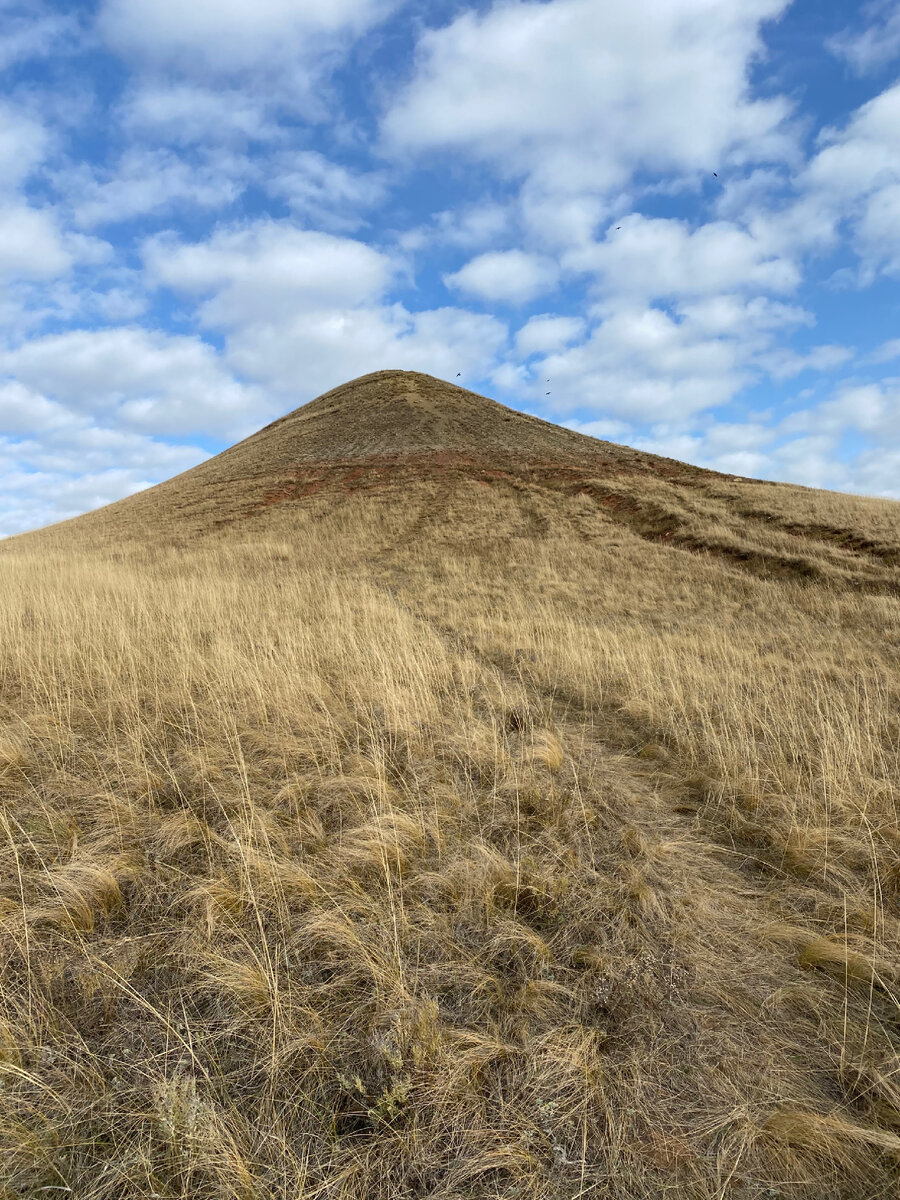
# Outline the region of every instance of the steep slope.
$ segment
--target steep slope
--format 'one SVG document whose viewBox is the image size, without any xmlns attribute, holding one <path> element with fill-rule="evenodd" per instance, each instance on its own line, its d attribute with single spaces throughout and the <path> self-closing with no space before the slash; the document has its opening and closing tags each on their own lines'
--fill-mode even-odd
<svg viewBox="0 0 900 1200">
<path fill-rule="evenodd" d="M 11 546 L 34 540 L 108 548 L 129 543 L 188 546 L 200 539 L 293 538 L 302 522 L 333 514 L 339 505 L 350 522 L 379 514 L 379 530 L 371 547 L 377 556 L 422 540 L 485 548 L 515 538 L 605 539 L 618 527 L 676 550 L 718 556 L 734 568 L 762 576 L 820 580 L 882 594 L 897 593 L 900 552 L 896 507 L 889 503 L 731 477 L 586 436 L 511 409 L 485 397 L 417 372 L 381 371 L 338 387 L 188 472 L 100 510 L 7 542 Z"/>
<path fill-rule="evenodd" d="M 689 478 L 702 474 L 694 468 L 590 438 L 514 410 L 449 383 L 416 372 L 382 371 L 344 384 L 273 423 L 205 463 L 150 490 L 77 520 L 84 535 L 176 538 L 209 534 L 225 525 L 238 524 L 273 504 L 301 502 L 318 491 L 345 492 L 361 489 L 403 492 L 411 485 L 462 478 L 490 479 L 496 476 L 530 480 L 571 480 L 636 471 Z"/>
<path fill-rule="evenodd" d="M 868 1200 L 900 1191 L 900 599 L 900 505 L 718 475 L 562 431 L 426 377 L 389 371 L 337 389 L 193 471 L 103 511 L 1 544 L 0 647 L 0 1198 L 67 1192 L 84 1200 L 159 1196 L 241 1200 L 582 1200 Z"/>
</svg>

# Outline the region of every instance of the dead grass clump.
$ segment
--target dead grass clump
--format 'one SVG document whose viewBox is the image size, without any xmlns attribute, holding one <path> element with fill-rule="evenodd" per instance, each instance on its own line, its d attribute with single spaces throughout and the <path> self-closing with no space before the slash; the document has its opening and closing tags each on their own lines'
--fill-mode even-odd
<svg viewBox="0 0 900 1200">
<path fill-rule="evenodd" d="M 92 933 L 98 920 L 103 921 L 120 908 L 123 902 L 122 885 L 125 881 L 132 881 L 140 874 L 142 863 L 138 855 L 133 853 L 119 856 L 106 862 L 92 862 L 86 854 L 87 861 L 76 861 L 47 871 L 44 883 L 45 899 L 32 907 L 28 914 L 29 921 L 43 923 L 81 933 Z"/>
<path fill-rule="evenodd" d="M 817 1171 L 830 1175 L 837 1170 L 846 1178 L 858 1174 L 871 1179 L 877 1167 L 878 1157 L 883 1155 L 895 1159 L 900 1155 L 900 1136 L 889 1131 L 861 1126 L 837 1112 L 822 1114 L 786 1105 L 767 1118 L 762 1128 L 762 1137 L 772 1140 L 782 1148 L 782 1153 L 798 1156 L 800 1161 L 797 1165 L 806 1173 Z"/>
<path fill-rule="evenodd" d="M 764 930 L 765 939 L 787 946 L 794 951 L 801 966 L 822 970 L 848 983 L 870 985 L 889 986 L 895 976 L 896 970 L 894 966 L 881 960 L 874 954 L 868 955 L 851 947 L 840 939 L 817 936 L 808 929 L 775 923 Z"/>
<path fill-rule="evenodd" d="M 550 731 L 543 731 L 533 736 L 526 752 L 526 760 L 539 765 L 556 774 L 562 766 L 565 759 L 563 747 L 558 737 Z"/>
</svg>

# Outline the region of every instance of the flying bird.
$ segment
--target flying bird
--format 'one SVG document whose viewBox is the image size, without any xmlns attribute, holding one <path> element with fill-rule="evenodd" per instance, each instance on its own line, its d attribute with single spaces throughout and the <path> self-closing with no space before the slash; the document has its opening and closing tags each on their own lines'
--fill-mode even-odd
<svg viewBox="0 0 900 1200">
<path fill-rule="evenodd" d="M 546 393 L 544 394 L 548 396 L 552 393 L 548 392 Z"/>
<path fill-rule="evenodd" d="M 714 177 L 718 177 L 716 172 L 713 172 Z"/>
<path fill-rule="evenodd" d="M 616 229 L 617 231 L 621 229 L 620 225 L 619 227 L 616 227 Z"/>
<path fill-rule="evenodd" d="M 455 377 L 460 377 L 461 375 L 461 373 L 457 373 L 457 376 Z"/>
</svg>

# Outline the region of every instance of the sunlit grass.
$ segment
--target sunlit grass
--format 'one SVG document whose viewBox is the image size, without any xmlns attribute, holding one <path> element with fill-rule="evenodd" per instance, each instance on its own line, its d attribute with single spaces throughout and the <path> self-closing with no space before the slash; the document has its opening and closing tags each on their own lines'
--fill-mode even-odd
<svg viewBox="0 0 900 1200">
<path fill-rule="evenodd" d="M 576 541 L 557 521 L 562 501 L 549 493 L 532 506 L 463 488 L 430 536 L 403 544 L 409 512 L 353 500 L 318 522 L 296 514 L 267 538 L 176 550 L 10 542 L 0 567 L 0 1196 L 116 1197 L 566 1197 L 883 1196 L 896 1187 L 900 1128 L 898 990 L 900 606 L 893 596 L 743 573 L 721 557 L 658 546 L 591 507 L 593 537 Z M 824 551 L 822 569 L 853 570 Z"/>
</svg>

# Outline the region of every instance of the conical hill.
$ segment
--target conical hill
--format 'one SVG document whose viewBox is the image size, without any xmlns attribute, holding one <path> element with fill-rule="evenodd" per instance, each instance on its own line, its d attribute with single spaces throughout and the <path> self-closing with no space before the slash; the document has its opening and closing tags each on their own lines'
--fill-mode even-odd
<svg viewBox="0 0 900 1200">
<path fill-rule="evenodd" d="M 508 541 L 594 542 L 627 533 L 675 550 L 714 557 L 730 568 L 762 577 L 822 581 L 889 595 L 897 590 L 900 538 L 896 504 L 726 475 L 590 437 L 509 408 L 486 397 L 422 373 L 390 370 L 366 375 L 323 394 L 204 463 L 161 484 L 83 516 L 9 541 L 11 547 L 29 539 L 74 540 L 82 546 L 110 547 L 130 543 L 184 546 L 201 539 L 289 539 L 308 520 L 378 525 L 372 553 L 425 541 L 451 543 L 477 552 Z"/>
</svg>

